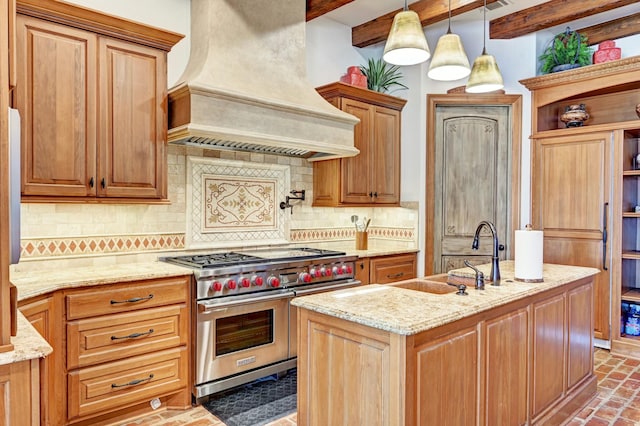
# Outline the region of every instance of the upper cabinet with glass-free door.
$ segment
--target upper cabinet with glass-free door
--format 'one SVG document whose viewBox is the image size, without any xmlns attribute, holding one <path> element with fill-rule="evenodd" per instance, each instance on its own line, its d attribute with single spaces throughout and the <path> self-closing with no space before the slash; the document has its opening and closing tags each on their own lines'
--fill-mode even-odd
<svg viewBox="0 0 640 426">
<path fill-rule="evenodd" d="M 86 8 L 50 0 L 17 0 L 17 78 L 15 104 L 22 114 L 22 192 L 24 201 L 45 199 L 87 201 L 99 198 L 161 200 L 166 198 L 167 179 L 166 160 L 167 106 L 166 54 L 183 36 L 111 16 Z"/>
</svg>

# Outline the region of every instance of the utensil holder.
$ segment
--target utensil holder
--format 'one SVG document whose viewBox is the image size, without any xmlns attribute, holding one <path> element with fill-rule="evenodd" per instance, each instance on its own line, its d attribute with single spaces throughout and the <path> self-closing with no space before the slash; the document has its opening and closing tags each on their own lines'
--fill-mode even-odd
<svg viewBox="0 0 640 426">
<path fill-rule="evenodd" d="M 367 250 L 368 248 L 368 232 L 358 231 L 356 231 L 355 238 L 355 246 L 356 250 Z"/>
</svg>

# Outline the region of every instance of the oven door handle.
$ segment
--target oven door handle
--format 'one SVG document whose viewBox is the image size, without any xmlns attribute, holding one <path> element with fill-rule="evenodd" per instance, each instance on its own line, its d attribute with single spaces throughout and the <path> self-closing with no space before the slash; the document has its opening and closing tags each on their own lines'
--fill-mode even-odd
<svg viewBox="0 0 640 426">
<path fill-rule="evenodd" d="M 293 291 L 286 290 L 276 293 L 278 294 L 269 294 L 265 295 L 260 293 L 254 296 L 250 297 L 225 301 L 216 300 L 218 299 L 197 302 L 198 308 L 198 312 L 205 314 L 222 310 L 230 307 L 259 302 L 270 301 L 280 299 L 292 298 L 294 295 Z"/>
<path fill-rule="evenodd" d="M 362 282 L 355 280 L 350 280 L 350 281 L 337 284 L 322 286 L 312 288 L 297 290 L 299 289 L 294 289 L 296 296 L 300 296 L 322 292 L 329 291 L 358 286 Z"/>
</svg>

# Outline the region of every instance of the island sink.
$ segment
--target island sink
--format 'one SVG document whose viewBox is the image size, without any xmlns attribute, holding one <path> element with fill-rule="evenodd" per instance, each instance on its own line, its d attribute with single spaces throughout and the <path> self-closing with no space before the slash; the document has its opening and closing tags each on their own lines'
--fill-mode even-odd
<svg viewBox="0 0 640 426">
<path fill-rule="evenodd" d="M 414 279 L 403 281 L 387 284 L 389 286 L 434 294 L 448 294 L 457 291 L 457 286 L 447 284 L 448 276 L 446 273 L 425 278 Z"/>
</svg>

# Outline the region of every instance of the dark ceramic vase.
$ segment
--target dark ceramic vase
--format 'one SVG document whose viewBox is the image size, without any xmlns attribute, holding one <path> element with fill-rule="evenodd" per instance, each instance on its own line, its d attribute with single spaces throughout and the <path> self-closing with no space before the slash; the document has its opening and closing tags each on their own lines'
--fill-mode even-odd
<svg viewBox="0 0 640 426">
<path fill-rule="evenodd" d="M 585 104 L 576 104 L 565 107 L 565 112 L 560 115 L 560 120 L 565 123 L 566 127 L 578 127 L 583 125 L 584 121 L 589 120 L 589 114 L 587 113 Z"/>
</svg>

